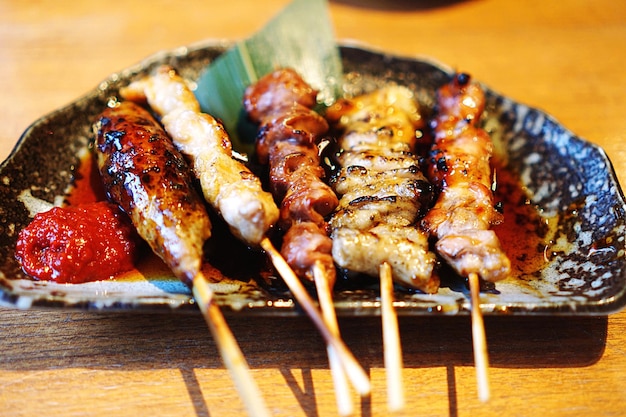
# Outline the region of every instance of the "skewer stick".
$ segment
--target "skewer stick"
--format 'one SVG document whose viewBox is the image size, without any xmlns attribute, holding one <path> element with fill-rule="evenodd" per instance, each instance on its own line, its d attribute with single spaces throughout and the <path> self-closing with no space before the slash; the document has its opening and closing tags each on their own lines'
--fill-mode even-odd
<svg viewBox="0 0 626 417">
<path fill-rule="evenodd" d="M 218 305 L 214 302 L 213 293 L 204 275 L 200 272 L 194 279 L 192 290 L 195 299 L 215 340 L 222 358 L 233 379 L 237 390 L 247 410 L 248 415 L 252 417 L 267 417 L 271 415 L 265 403 L 258 387 L 250 374 L 247 363 Z"/>
<path fill-rule="evenodd" d="M 397 314 L 393 306 L 393 292 L 392 269 L 388 262 L 384 262 L 379 266 L 381 301 L 381 309 L 383 336 L 384 360 L 387 378 L 387 402 L 389 411 L 395 412 L 403 409 L 405 404 L 404 391 L 404 387 L 402 375 L 403 364 L 401 344 L 398 326 Z"/>
<path fill-rule="evenodd" d="M 298 278 L 282 256 L 276 249 L 267 237 L 260 242 L 261 247 L 268 253 L 274 266 L 281 276 L 298 302 L 308 315 L 320 332 L 327 344 L 332 345 L 346 374 L 356 390 L 362 396 L 366 396 L 370 394 L 371 390 L 371 385 L 368 376 L 342 341 L 331 332 L 324 321 L 320 312 L 315 305 L 312 299 Z"/>
<path fill-rule="evenodd" d="M 331 372 L 334 384 L 337 406 L 339 415 L 344 416 L 349 416 L 353 414 L 353 404 L 349 389 L 347 380 L 338 356 L 335 351 L 332 345 L 328 345 L 327 350 Z M 335 337 L 340 337 L 338 324 L 332 297 L 330 284 L 320 265 L 315 263 L 313 269 L 313 274 L 322 315 L 327 326 Z"/>
<path fill-rule="evenodd" d="M 490 392 L 488 374 L 489 363 L 486 339 L 483 317 L 480 308 L 480 284 L 478 275 L 475 273 L 469 273 L 469 282 L 471 297 L 471 308 L 472 330 L 474 358 L 479 399 L 483 402 L 487 402 L 490 397 Z"/>
</svg>

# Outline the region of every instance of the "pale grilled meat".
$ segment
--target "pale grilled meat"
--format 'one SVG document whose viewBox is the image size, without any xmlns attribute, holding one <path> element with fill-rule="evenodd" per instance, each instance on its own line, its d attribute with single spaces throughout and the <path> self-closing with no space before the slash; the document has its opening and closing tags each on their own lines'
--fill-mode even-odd
<svg viewBox="0 0 626 417">
<path fill-rule="evenodd" d="M 189 158 L 194 172 L 200 183 L 205 199 L 225 220 L 233 234 L 252 246 L 257 246 L 266 237 L 268 230 L 278 221 L 279 211 L 271 194 L 263 190 L 260 180 L 241 162 L 233 158 L 231 142 L 222 124 L 209 115 L 201 112 L 197 100 L 182 78 L 170 67 L 162 66 L 152 75 L 131 83 L 127 88 L 121 90 L 121 94 L 126 98 L 138 101 L 147 101 L 151 108 L 161 116 L 161 121 L 179 150 Z"/>
<path fill-rule="evenodd" d="M 327 117 L 335 127 L 342 132 L 337 141 L 339 151 L 337 158 L 339 169 L 331 181 L 331 185 L 340 197 L 339 205 L 330 219 L 333 243 L 333 258 L 340 267 L 351 271 L 377 276 L 381 265 L 386 262 L 391 265 L 394 280 L 402 285 L 431 293 L 437 292 L 439 285 L 438 278 L 433 275 L 435 256 L 429 249 L 428 236 L 418 227 L 420 218 L 427 209 L 432 197 L 432 187 L 420 170 L 420 159 L 413 153 L 417 143 L 416 131 L 424 126 L 423 121 L 412 94 L 408 89 L 397 86 L 389 86 L 350 100 L 342 99 L 328 109 Z"/>
</svg>

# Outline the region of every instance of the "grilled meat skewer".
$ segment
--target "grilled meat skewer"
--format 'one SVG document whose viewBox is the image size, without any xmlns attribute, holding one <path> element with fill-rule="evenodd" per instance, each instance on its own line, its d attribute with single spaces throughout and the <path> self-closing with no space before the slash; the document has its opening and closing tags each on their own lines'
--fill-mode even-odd
<svg viewBox="0 0 626 417">
<path fill-rule="evenodd" d="M 336 278 L 336 271 L 332 255 L 332 242 L 328 234 L 328 226 L 324 218 L 334 210 L 338 203 L 338 199 L 330 187 L 322 181 L 326 171 L 320 166 L 319 143 L 328 130 L 327 121 L 312 109 L 316 102 L 317 92 L 306 83 L 294 69 L 286 68 L 269 73 L 247 88 L 244 95 L 244 106 L 251 121 L 259 125 L 259 131 L 256 141 L 256 151 L 259 162 L 269 166 L 269 184 L 275 199 L 280 203 L 280 217 L 278 225 L 284 233 L 280 252 L 287 262 L 300 278 L 315 282 L 319 304 L 328 327 L 339 337 L 339 330 L 332 298 L 332 291 Z M 335 389 L 339 414 L 347 416 L 353 414 L 353 406 L 345 377 L 333 349 L 329 348 L 328 353 Z"/>
<path fill-rule="evenodd" d="M 330 220 L 333 243 L 333 257 L 339 266 L 348 270 L 378 276 L 381 263 L 388 262 L 392 268 L 394 281 L 411 288 L 416 288 L 429 293 L 437 292 L 439 284 L 438 279 L 432 275 L 436 257 L 428 250 L 428 237 L 418 227 L 420 217 L 426 211 L 432 195 L 432 188 L 421 171 L 419 158 L 414 154 L 416 143 L 416 130 L 424 125 L 410 90 L 396 86 L 389 86 L 382 89 L 348 100 L 341 100 L 329 108 L 326 116 L 342 133 L 338 140 L 339 151 L 337 159 L 340 169 L 332 178 L 331 185 L 340 197 L 339 205 Z"/>
<path fill-rule="evenodd" d="M 96 134 L 96 150 L 98 165 L 108 197 L 122 208 L 129 216 L 140 236 L 147 241 L 152 249 L 170 268 L 176 276 L 190 287 L 216 342 L 222 358 L 232 375 L 236 386 L 251 416 L 268 417 L 269 413 L 258 388 L 249 373 L 248 366 L 238 345 L 217 305 L 213 300 L 213 293 L 201 271 L 203 243 L 210 237 L 211 224 L 202 200 L 193 187 L 191 172 L 183 157 L 174 146 L 164 130 L 145 109 L 131 102 L 122 102 L 103 111 L 94 127 Z"/>
<path fill-rule="evenodd" d="M 485 105 L 484 91 L 477 83 L 472 83 L 468 74 L 458 73 L 451 81 L 438 90 L 438 113 L 432 123 L 434 141 L 430 152 L 428 173 L 431 180 L 438 188 L 439 196 L 434 206 L 422 221 L 423 226 L 436 240 L 436 250 L 457 273 L 468 278 L 471 296 L 471 308 L 474 355 L 479 398 L 483 401 L 489 400 L 488 357 L 483 319 L 480 307 L 480 279 L 494 282 L 506 278 L 510 272 L 510 260 L 502 249 L 495 233 L 490 227 L 502 221 L 502 216 L 495 208 L 492 186 L 490 162 L 494 146 L 488 133 L 478 125 Z"/>
<path fill-rule="evenodd" d="M 472 273 L 478 274 L 482 279 L 493 282 L 506 278 L 510 272 L 510 261 L 502 249 L 495 233 L 490 227 L 502 221 L 502 214 L 496 210 L 492 189 L 492 174 L 490 163 L 493 152 L 493 144 L 487 132 L 477 125 L 484 107 L 484 93 L 478 84 L 470 82 L 470 77 L 465 74 L 457 74 L 452 81 L 439 90 L 438 105 L 438 115 L 433 119 L 434 142 L 430 151 L 428 175 L 439 191 L 439 196 L 435 204 L 422 221 L 423 227 L 437 239 L 436 250 L 459 275 L 467 277 Z"/>
<path fill-rule="evenodd" d="M 280 214 L 279 227 L 285 232 L 281 252 L 289 264 L 300 277 L 313 280 L 313 268 L 316 263 L 322 267 L 331 289 L 334 285 L 336 274 L 331 252 L 332 242 L 328 236 L 326 218 L 338 205 L 338 199 L 330 187 L 322 181 L 326 171 L 321 167 L 318 144 L 329 128 L 325 119 L 311 109 L 315 104 L 316 92 L 292 69 L 282 69 L 266 75 L 246 90 L 244 97 L 244 106 L 251 120 L 260 125 L 257 140 L 257 154 L 261 163 L 269 164 L 270 187 L 276 201 L 280 202 Z"/>
<path fill-rule="evenodd" d="M 121 102 L 117 106 L 107 108 L 100 116 L 95 126 L 97 136 L 96 149 L 98 165 L 108 198 L 116 203 L 129 215 L 139 234 L 172 270 L 175 276 L 190 286 L 193 280 L 200 270 L 204 243 L 211 235 L 211 224 L 202 200 L 193 187 L 192 178 L 187 164 L 159 124 L 146 110 L 131 102 Z"/>
<path fill-rule="evenodd" d="M 331 185 L 340 197 L 339 205 L 330 219 L 333 258 L 339 266 L 348 270 L 380 277 L 380 284 L 385 366 L 387 373 L 387 397 L 389 411 L 396 411 L 404 408 L 404 393 L 402 375 L 402 352 L 396 313 L 393 307 L 393 281 L 409 287 L 432 293 L 437 291 L 439 283 L 433 272 L 436 257 L 429 250 L 428 236 L 417 227 L 419 219 L 430 203 L 431 187 L 421 171 L 419 158 L 413 153 L 416 147 L 416 132 L 423 124 L 412 94 L 408 89 L 394 85 L 348 100 L 340 100 L 328 109 L 327 117 L 342 133 L 337 142 L 339 150 L 337 158 L 340 169 L 332 178 Z"/>
</svg>

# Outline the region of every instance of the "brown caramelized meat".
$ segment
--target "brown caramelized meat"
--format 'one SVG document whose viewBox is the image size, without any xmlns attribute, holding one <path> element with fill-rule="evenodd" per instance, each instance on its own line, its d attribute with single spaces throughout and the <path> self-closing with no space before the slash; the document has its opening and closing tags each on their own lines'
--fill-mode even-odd
<svg viewBox="0 0 626 417">
<path fill-rule="evenodd" d="M 476 272 L 483 280 L 494 281 L 506 278 L 510 271 L 510 261 L 501 248 L 498 238 L 490 227 L 502 221 L 502 215 L 496 211 L 492 189 L 492 174 L 490 164 L 494 146 L 487 132 L 477 125 L 485 105 L 484 93 L 478 84 L 472 82 L 467 74 L 457 74 L 451 82 L 440 89 L 438 95 L 438 114 L 433 122 L 434 140 L 429 159 L 429 176 L 440 192 L 438 199 L 423 221 L 424 228 L 437 239 L 436 250 L 462 277 Z"/>
<path fill-rule="evenodd" d="M 279 226 L 285 233 L 281 250 L 282 255 L 299 276 L 312 280 L 315 266 L 320 268 L 331 286 L 334 284 L 336 273 L 331 253 L 332 243 L 327 234 L 327 227 L 324 217 L 333 211 L 339 201 L 332 190 L 322 179 L 326 173 L 320 165 L 318 144 L 328 129 L 327 121 L 313 110 L 317 93 L 293 69 L 282 69 L 266 75 L 245 91 L 244 104 L 250 119 L 260 125 L 256 146 L 257 156 L 260 162 L 269 164 L 270 187 L 276 200 L 281 202 Z"/>
<path fill-rule="evenodd" d="M 174 272 L 175 276 L 189 285 L 200 270 L 203 244 L 210 235 L 211 225 L 202 200 L 193 187 L 190 169 L 161 126 L 145 109 L 131 102 L 123 102 L 116 106 L 106 109 L 99 117 L 95 126 L 97 138 L 96 147 L 98 165 L 108 197 L 126 212 L 140 235 Z"/>
</svg>

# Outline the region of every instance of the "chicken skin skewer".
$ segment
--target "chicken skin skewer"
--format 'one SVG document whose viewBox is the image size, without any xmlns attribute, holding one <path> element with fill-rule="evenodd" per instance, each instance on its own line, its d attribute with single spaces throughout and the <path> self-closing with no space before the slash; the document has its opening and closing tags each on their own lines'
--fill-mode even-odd
<svg viewBox="0 0 626 417">
<path fill-rule="evenodd" d="M 419 229 L 419 220 L 430 204 L 433 189 L 421 171 L 419 158 L 413 153 L 416 146 L 416 130 L 424 126 L 410 90 L 396 86 L 388 87 L 348 100 L 342 100 L 330 107 L 326 115 L 327 119 L 342 132 L 337 141 L 339 170 L 331 180 L 331 185 L 340 198 L 339 206 L 330 219 L 333 243 L 333 256 L 339 267 L 352 271 L 377 276 L 380 264 L 387 262 L 392 266 L 394 282 L 432 294 L 437 291 L 440 282 L 433 275 L 435 257 L 428 247 L 428 236 Z"/>
<path fill-rule="evenodd" d="M 439 282 L 432 274 L 436 258 L 429 250 L 428 236 L 418 227 L 419 219 L 430 202 L 431 187 L 421 171 L 419 158 L 413 153 L 416 146 L 416 131 L 423 123 L 410 90 L 401 87 L 390 86 L 349 100 L 340 100 L 328 109 L 327 118 L 342 132 L 337 141 L 339 151 L 337 158 L 340 168 L 331 181 L 331 185 L 340 198 L 338 207 L 330 219 L 333 257 L 339 267 L 352 271 L 380 277 L 382 321 L 387 375 L 388 408 L 393 411 L 401 409 L 404 405 L 404 391 L 402 379 L 402 355 L 396 314 L 393 305 L 393 280 L 403 285 L 430 293 L 437 292 Z"/>
</svg>

